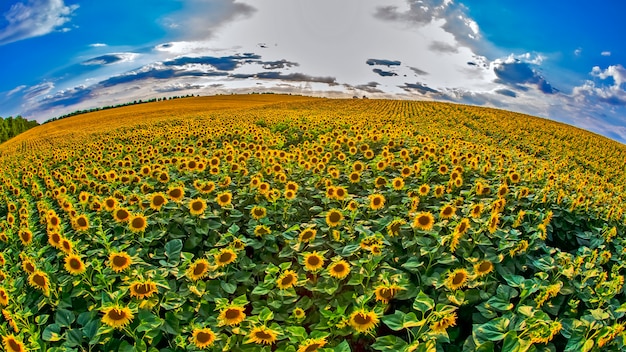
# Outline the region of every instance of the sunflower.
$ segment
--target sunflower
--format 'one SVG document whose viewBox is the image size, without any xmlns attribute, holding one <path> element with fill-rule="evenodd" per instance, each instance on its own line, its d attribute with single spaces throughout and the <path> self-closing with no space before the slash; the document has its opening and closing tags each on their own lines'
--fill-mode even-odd
<svg viewBox="0 0 626 352">
<path fill-rule="evenodd" d="M 453 271 L 449 274 L 445 281 L 445 286 L 451 290 L 456 290 L 461 288 L 465 286 L 467 282 L 468 277 L 468 273 L 466 269 L 462 268 Z"/>
<path fill-rule="evenodd" d="M 193 215 L 202 215 L 205 211 L 207 206 L 205 200 L 200 198 L 198 198 L 190 200 L 189 205 L 190 213 Z"/>
<path fill-rule="evenodd" d="M 237 259 L 237 253 L 231 249 L 228 248 L 224 248 L 218 253 L 214 255 L 215 262 L 218 267 L 222 267 L 227 265 L 233 262 Z"/>
<path fill-rule="evenodd" d="M 222 326 L 226 325 L 230 326 L 234 326 L 239 324 L 246 318 L 245 309 L 244 307 L 236 305 L 229 305 L 220 311 L 218 318 L 218 326 Z"/>
<path fill-rule="evenodd" d="M 136 215 L 132 215 L 129 221 L 129 229 L 133 232 L 138 233 L 136 232 L 141 232 L 145 230 L 147 226 L 147 220 L 146 216 L 134 214 Z"/>
<path fill-rule="evenodd" d="M 113 210 L 113 217 L 116 222 L 120 223 L 127 222 L 130 220 L 131 214 L 127 209 L 119 207 L 117 207 L 117 208 Z"/>
<path fill-rule="evenodd" d="M 170 187 L 167 192 L 167 196 L 173 201 L 177 202 L 181 201 L 184 197 L 185 192 L 184 187 L 180 186 L 175 186 L 177 187 Z"/>
<path fill-rule="evenodd" d="M 231 205 L 232 199 L 232 193 L 228 191 L 220 193 L 219 193 L 216 198 L 217 203 L 222 207 L 226 207 L 230 205 Z"/>
<path fill-rule="evenodd" d="M 261 206 L 255 206 L 251 209 L 250 214 L 255 220 L 258 220 L 265 217 L 267 214 L 266 208 L 265 208 Z"/>
<path fill-rule="evenodd" d="M 50 287 L 50 282 L 48 277 L 47 274 L 42 271 L 38 270 L 35 270 L 34 272 L 29 275 L 29 280 L 28 280 L 30 285 L 44 292 L 45 295 L 47 295 L 49 291 Z"/>
<path fill-rule="evenodd" d="M 484 260 L 474 265 L 474 271 L 477 276 L 480 277 L 484 276 L 488 274 L 493 271 L 494 267 L 492 263 L 488 260 Z"/>
<path fill-rule="evenodd" d="M 22 267 L 25 273 L 31 274 L 35 272 L 36 268 L 34 264 L 30 259 L 25 257 L 25 258 L 22 259 Z"/>
<path fill-rule="evenodd" d="M 27 229 L 21 229 L 18 233 L 19 237 L 21 241 L 24 246 L 27 246 L 31 244 L 33 239 L 33 235 L 31 231 Z"/>
<path fill-rule="evenodd" d="M 428 195 L 428 194 L 430 190 L 430 186 L 427 184 L 422 184 L 418 190 L 418 192 L 420 196 L 424 196 Z"/>
<path fill-rule="evenodd" d="M 310 242 L 314 240 L 316 236 L 317 231 L 315 229 L 311 228 L 307 228 L 300 232 L 299 237 L 299 241 L 302 242 Z"/>
<path fill-rule="evenodd" d="M 146 281 L 137 281 L 133 282 L 130 286 L 130 293 L 131 297 L 136 297 L 140 299 L 152 297 L 151 296 L 157 292 L 157 288 L 156 283 L 149 280 Z"/>
<path fill-rule="evenodd" d="M 62 237 L 59 233 L 55 231 L 56 232 L 50 232 L 48 235 L 48 242 L 52 247 L 56 248 L 60 248 Z"/>
<path fill-rule="evenodd" d="M 488 225 L 488 230 L 490 233 L 494 233 L 497 229 L 499 222 L 499 214 L 497 213 L 493 213 L 490 218 Z"/>
<path fill-rule="evenodd" d="M 125 252 L 114 252 L 109 255 L 109 266 L 116 272 L 120 272 L 128 268 L 132 264 L 132 260 L 129 254 Z"/>
<path fill-rule="evenodd" d="M 0 266 L 4 266 L 6 263 L 6 261 L 4 257 L 3 253 L 0 253 Z"/>
<path fill-rule="evenodd" d="M 365 333 L 369 332 L 375 328 L 379 321 L 378 315 L 373 311 L 367 311 L 363 309 L 358 309 L 351 314 L 348 320 L 349 325 L 353 327 L 357 332 Z"/>
<path fill-rule="evenodd" d="M 306 253 L 304 256 L 304 261 L 305 269 L 309 271 L 313 271 L 314 272 L 322 268 L 324 264 L 324 259 L 323 255 L 322 255 L 316 251 L 312 252 L 314 253 Z"/>
<path fill-rule="evenodd" d="M 299 320 L 304 318 L 306 314 L 306 312 L 301 307 L 297 307 L 293 309 L 292 313 L 293 317 Z"/>
<path fill-rule="evenodd" d="M 296 198 L 296 192 L 292 190 L 286 190 L 284 193 L 284 197 L 288 200 L 292 200 Z"/>
<path fill-rule="evenodd" d="M 5 288 L 0 288 L 0 305 L 5 306 L 7 306 L 9 302 L 9 297 L 8 293 Z"/>
<path fill-rule="evenodd" d="M 359 172 L 353 171 L 353 172 L 349 174 L 349 181 L 352 183 L 356 183 L 360 182 L 360 176 Z"/>
<path fill-rule="evenodd" d="M 297 282 L 298 277 L 297 276 L 296 272 L 295 272 L 291 270 L 286 270 L 277 280 L 277 284 L 278 288 L 283 289 L 287 289 L 293 287 Z"/>
<path fill-rule="evenodd" d="M 118 306 L 117 305 L 112 307 L 106 308 L 100 311 L 105 315 L 102 318 L 102 322 L 113 328 L 120 329 L 129 324 L 133 320 L 134 316 L 130 308 Z"/>
<path fill-rule="evenodd" d="M 439 216 L 443 219 L 450 219 L 455 214 L 456 210 L 456 208 L 451 205 L 445 205 L 441 210 Z"/>
<path fill-rule="evenodd" d="M 10 352 L 25 352 L 26 348 L 22 341 L 18 340 L 13 334 L 8 334 L 10 335 L 4 336 L 2 338 L 5 351 Z"/>
<path fill-rule="evenodd" d="M 406 224 L 406 222 L 404 219 L 395 219 L 389 223 L 386 228 L 389 235 L 389 236 L 393 237 L 399 235 L 400 227 Z"/>
<path fill-rule="evenodd" d="M 299 188 L 299 185 L 296 183 L 292 181 L 290 181 L 285 185 L 285 189 L 287 190 L 291 190 L 295 192 L 297 192 Z"/>
<path fill-rule="evenodd" d="M 86 271 L 85 265 L 79 255 L 73 254 L 69 254 L 71 255 L 66 256 L 64 260 L 65 264 L 64 267 L 67 272 L 73 275 L 81 274 L 82 273 Z"/>
<path fill-rule="evenodd" d="M 459 236 L 460 236 L 466 233 L 470 227 L 470 223 L 469 219 L 465 218 L 458 223 L 454 231 L 454 232 L 459 234 Z"/>
<path fill-rule="evenodd" d="M 63 237 L 60 242 L 59 249 L 65 253 L 66 254 L 72 254 L 73 250 L 73 243 L 68 239 Z"/>
<path fill-rule="evenodd" d="M 400 177 L 397 177 L 392 180 L 392 186 L 394 190 L 400 190 L 404 188 L 405 184 L 404 179 Z"/>
<path fill-rule="evenodd" d="M 327 212 L 326 217 L 326 223 L 327 223 L 329 227 L 334 227 L 338 225 L 344 218 L 343 214 L 337 209 L 332 209 Z"/>
<path fill-rule="evenodd" d="M 193 330 L 192 337 L 192 341 L 194 345 L 199 348 L 203 348 L 210 347 L 215 342 L 216 338 L 216 334 L 209 328 L 203 328 L 201 329 L 197 328 Z"/>
<path fill-rule="evenodd" d="M 429 212 L 421 212 L 416 215 L 412 226 L 425 231 L 431 230 L 434 224 L 434 219 L 433 215 Z"/>
<path fill-rule="evenodd" d="M 384 206 L 386 201 L 385 197 L 381 194 L 373 194 L 368 197 L 370 200 L 370 205 L 369 205 L 372 210 L 378 210 L 383 208 Z"/>
<path fill-rule="evenodd" d="M 435 187 L 434 192 L 436 198 L 438 198 L 442 197 L 445 191 L 445 187 L 441 185 L 439 185 Z"/>
<path fill-rule="evenodd" d="M 380 176 L 379 176 L 375 179 L 374 184 L 376 188 L 379 188 L 385 186 L 387 182 L 385 178 Z"/>
<path fill-rule="evenodd" d="M 355 211 L 357 210 L 359 205 L 357 201 L 351 200 L 346 207 L 347 209 L 351 211 Z"/>
<path fill-rule="evenodd" d="M 208 273 L 210 267 L 209 262 L 205 259 L 199 259 L 192 263 L 189 267 L 186 273 L 189 278 L 194 281 L 199 280 L 205 277 Z"/>
<path fill-rule="evenodd" d="M 53 212 L 52 212 L 48 214 L 47 221 L 48 227 L 53 229 L 57 229 L 60 227 L 61 221 L 57 214 Z"/>
<path fill-rule="evenodd" d="M 264 344 L 271 345 L 277 340 L 278 332 L 269 328 L 265 326 L 261 326 L 259 327 L 254 327 L 250 332 L 247 337 L 246 343 L 252 342 L 258 344 Z"/>
<path fill-rule="evenodd" d="M 325 337 L 321 337 L 323 338 L 313 339 L 308 339 L 304 341 L 302 341 L 300 346 L 297 351 L 298 352 L 315 352 L 319 350 L 317 349 L 323 348 L 326 344 L 327 342 Z"/>
<path fill-rule="evenodd" d="M 113 197 L 109 197 L 105 199 L 103 205 L 105 210 L 108 211 L 113 211 L 115 208 L 117 204 L 117 200 Z"/>
<path fill-rule="evenodd" d="M 456 312 L 451 312 L 453 313 L 446 314 L 441 317 L 437 321 L 433 322 L 430 326 L 431 331 L 435 332 L 436 333 L 441 333 L 445 332 L 448 327 L 452 327 L 456 325 L 456 322 L 457 316 Z"/>
<path fill-rule="evenodd" d="M 470 212 L 471 217 L 475 218 L 479 218 L 481 215 L 484 208 L 483 204 L 476 204 L 472 206 Z"/>
<path fill-rule="evenodd" d="M 341 279 L 345 278 L 350 272 L 351 269 L 349 263 L 344 260 L 340 260 L 332 263 L 328 268 L 329 275 L 336 278 Z"/>
<path fill-rule="evenodd" d="M 169 202 L 168 201 L 166 197 L 163 193 L 155 193 L 151 195 L 149 199 L 150 205 L 149 205 L 151 209 L 158 211 L 165 205 Z"/>
<path fill-rule="evenodd" d="M 394 298 L 398 291 L 402 289 L 401 287 L 395 284 L 388 284 L 384 285 L 380 285 L 375 287 L 375 293 L 376 301 L 380 301 L 385 304 L 389 303 L 390 300 Z"/>
<path fill-rule="evenodd" d="M 209 182 L 203 184 L 200 190 L 199 189 L 200 193 L 204 194 L 208 194 L 212 192 L 215 188 L 216 187 L 214 182 L 213 181 L 209 181 Z"/>
<path fill-rule="evenodd" d="M 84 231 L 88 230 L 90 226 L 89 219 L 84 215 L 78 215 L 73 221 L 74 228 L 79 231 Z"/>
<path fill-rule="evenodd" d="M 335 186 L 335 191 L 334 198 L 341 201 L 345 199 L 347 197 L 348 193 L 345 187 L 341 186 L 337 186 L 336 188 Z"/>
<path fill-rule="evenodd" d="M 257 225 L 254 230 L 254 232 L 255 236 L 260 237 L 271 233 L 271 229 L 265 225 Z"/>
</svg>

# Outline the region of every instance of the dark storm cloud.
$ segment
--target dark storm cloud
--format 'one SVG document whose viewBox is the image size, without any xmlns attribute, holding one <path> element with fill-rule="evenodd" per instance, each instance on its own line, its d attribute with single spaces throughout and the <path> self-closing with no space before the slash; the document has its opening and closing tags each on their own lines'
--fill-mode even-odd
<svg viewBox="0 0 626 352">
<path fill-rule="evenodd" d="M 204 65 L 208 65 L 212 66 L 218 70 L 227 71 L 232 71 L 244 63 L 251 60 L 257 60 L 261 58 L 261 56 L 249 53 L 239 55 L 220 57 L 207 56 L 197 57 L 187 57 L 185 56 L 163 62 L 164 65 L 169 66 L 181 66 L 193 64 Z"/>
<path fill-rule="evenodd" d="M 397 73 L 390 71 L 386 71 L 376 68 L 372 70 L 374 72 L 381 76 L 385 77 L 390 76 L 397 76 Z"/>
<path fill-rule="evenodd" d="M 288 81 L 309 82 L 325 83 L 332 86 L 337 84 L 335 77 L 322 77 L 312 76 L 301 73 L 283 74 L 279 72 L 262 72 L 256 74 L 254 78 L 263 79 L 267 79 Z"/>
<path fill-rule="evenodd" d="M 409 69 L 411 69 L 415 74 L 420 75 L 428 75 L 428 72 L 427 72 L 415 67 L 409 67 Z"/>
<path fill-rule="evenodd" d="M 434 93 L 438 93 L 440 92 L 427 86 L 421 83 L 417 82 L 418 83 L 405 83 L 404 85 L 400 86 L 398 86 L 408 92 L 415 91 L 416 91 L 422 94 Z"/>
<path fill-rule="evenodd" d="M 127 59 L 127 56 L 119 54 L 106 54 L 108 55 L 103 55 L 86 60 L 82 62 L 81 61 L 81 65 L 107 65 L 111 64 Z"/>
<path fill-rule="evenodd" d="M 515 98 L 516 96 L 517 98 L 517 93 L 511 90 L 507 89 L 499 89 L 495 91 L 498 94 Z"/>
<path fill-rule="evenodd" d="M 43 95 L 49 92 L 54 88 L 54 84 L 50 82 L 44 82 L 37 85 L 33 86 L 32 86 L 24 90 L 24 93 L 23 98 L 26 99 L 31 99 L 38 96 Z"/>
<path fill-rule="evenodd" d="M 172 83 L 174 84 L 170 84 L 159 87 L 154 88 L 155 91 L 164 93 L 165 92 L 172 92 L 185 90 L 189 90 L 200 89 L 204 87 L 202 85 L 187 83 Z"/>
<path fill-rule="evenodd" d="M 295 62 L 288 61 L 284 59 L 283 60 L 273 61 L 263 61 L 259 62 L 263 67 L 265 69 L 278 69 L 287 68 L 295 66 L 299 66 L 299 64 Z"/>
<path fill-rule="evenodd" d="M 105 80 L 98 83 L 99 86 L 106 87 L 111 87 L 119 84 L 128 83 L 149 79 L 166 79 L 178 77 L 205 77 L 226 76 L 229 74 L 225 72 L 215 71 L 185 70 L 173 68 L 153 67 L 151 68 L 145 68 L 141 70 L 128 72 L 124 74 L 113 76 Z"/>
<path fill-rule="evenodd" d="M 379 84 L 380 83 L 376 82 L 372 81 L 365 84 L 358 85 L 354 86 L 348 84 L 344 84 L 342 85 L 348 89 L 355 89 L 363 91 L 370 93 L 383 93 L 385 92 L 377 88 Z"/>
<path fill-rule="evenodd" d="M 494 72 L 498 78 L 496 82 L 513 86 L 519 88 L 521 84 L 536 84 L 538 89 L 545 94 L 552 94 L 558 91 L 551 86 L 545 79 L 530 66 L 530 64 L 516 59 L 511 62 L 502 62 L 494 64 Z"/>
<path fill-rule="evenodd" d="M 60 91 L 53 95 L 45 97 L 38 102 L 37 110 L 40 111 L 57 107 L 64 106 L 69 106 L 85 101 L 89 100 L 94 98 L 94 94 L 91 87 L 81 86 L 76 87 Z"/>
<path fill-rule="evenodd" d="M 368 59 L 365 63 L 371 66 L 373 65 L 390 66 L 399 66 L 401 63 L 401 61 L 394 60 L 378 59 Z"/>
<path fill-rule="evenodd" d="M 444 42 L 438 41 L 434 41 L 429 45 L 429 49 L 436 52 L 443 53 L 458 53 L 458 48 L 450 44 Z"/>
</svg>

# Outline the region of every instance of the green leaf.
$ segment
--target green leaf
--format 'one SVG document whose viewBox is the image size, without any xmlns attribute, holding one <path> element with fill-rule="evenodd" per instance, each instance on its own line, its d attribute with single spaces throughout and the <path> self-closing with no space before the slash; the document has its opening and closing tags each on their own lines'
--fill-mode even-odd
<svg viewBox="0 0 626 352">
<path fill-rule="evenodd" d="M 478 326 L 474 328 L 474 333 L 477 338 L 481 343 L 487 341 L 499 341 L 505 338 L 505 335 L 508 331 L 508 327 L 511 320 L 501 317 L 492 320 L 484 324 Z"/>
<path fill-rule="evenodd" d="M 168 263 L 172 266 L 177 266 L 180 261 L 180 256 L 183 246 L 183 242 L 179 239 L 175 239 L 168 242 L 165 246 L 165 254 L 168 259 Z"/>
<path fill-rule="evenodd" d="M 100 322 L 98 319 L 94 319 L 88 323 L 81 329 L 83 334 L 90 342 L 97 333 L 100 326 Z"/>
<path fill-rule="evenodd" d="M 391 315 L 386 315 L 381 318 L 384 323 L 391 329 L 395 331 L 399 331 L 404 329 L 403 325 L 404 319 L 404 315 L 405 315 L 402 311 L 398 310 L 397 310 Z"/>
<path fill-rule="evenodd" d="M 422 291 L 420 291 L 415 300 L 413 304 L 413 308 L 418 311 L 419 311 L 423 314 L 424 314 L 435 307 L 435 303 L 434 300 L 427 295 Z"/>
<path fill-rule="evenodd" d="M 73 347 L 81 345 L 83 341 L 83 338 L 82 333 L 80 329 L 72 329 L 67 332 L 66 337 L 66 343 L 69 347 Z"/>
<path fill-rule="evenodd" d="M 49 324 L 44 330 L 42 334 L 42 339 L 46 341 L 52 341 L 50 342 L 59 341 L 61 338 L 60 334 L 61 330 L 61 327 L 57 324 Z"/>
<path fill-rule="evenodd" d="M 74 322 L 75 318 L 74 313 L 68 310 L 63 309 L 59 309 L 55 315 L 55 322 L 58 326 L 63 327 L 70 327 L 70 325 Z"/>
<path fill-rule="evenodd" d="M 259 320 L 265 322 L 266 322 L 273 319 L 274 315 L 274 314 L 268 307 L 264 307 L 262 311 L 259 314 Z"/>
<path fill-rule="evenodd" d="M 220 284 L 221 288 L 226 292 L 230 294 L 234 293 L 236 291 L 237 287 L 236 285 L 223 281 L 221 281 Z"/>
<path fill-rule="evenodd" d="M 345 340 L 341 342 L 341 343 L 334 347 L 334 352 L 351 352 L 350 346 L 346 340 Z"/>
<path fill-rule="evenodd" d="M 383 351 L 401 351 L 405 349 L 408 345 L 404 340 L 396 336 L 390 335 L 387 336 L 383 336 L 376 339 L 375 343 L 370 346 L 376 350 Z"/>
</svg>

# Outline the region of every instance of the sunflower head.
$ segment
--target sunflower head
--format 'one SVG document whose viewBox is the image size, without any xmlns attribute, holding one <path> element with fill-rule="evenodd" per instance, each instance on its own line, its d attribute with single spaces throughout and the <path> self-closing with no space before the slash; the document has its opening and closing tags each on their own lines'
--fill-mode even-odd
<svg viewBox="0 0 626 352">
<path fill-rule="evenodd" d="M 370 202 L 370 208 L 373 210 L 377 210 L 383 208 L 385 204 L 386 199 L 385 198 L 382 194 L 374 194 L 369 196 Z"/>
<path fill-rule="evenodd" d="M 278 288 L 283 289 L 288 289 L 296 285 L 298 279 L 297 274 L 297 273 L 291 270 L 286 270 L 277 280 L 277 284 Z"/>
<path fill-rule="evenodd" d="M 150 204 L 150 208 L 157 211 L 161 209 L 162 207 L 168 203 L 168 201 L 166 197 L 163 193 L 155 193 L 150 196 L 149 200 Z"/>
<path fill-rule="evenodd" d="M 109 266 L 116 272 L 120 272 L 128 268 L 132 264 L 132 260 L 129 254 L 125 252 L 114 252 L 109 255 Z"/>
<path fill-rule="evenodd" d="M 207 206 L 205 200 L 200 198 L 195 198 L 197 199 L 192 199 L 189 203 L 189 207 L 191 215 L 202 215 L 205 211 Z"/>
<path fill-rule="evenodd" d="M 228 191 L 227 192 L 223 192 L 218 194 L 216 198 L 217 203 L 222 207 L 226 207 L 230 205 L 231 205 L 232 199 L 232 193 Z"/>
<path fill-rule="evenodd" d="M 219 250 L 221 251 L 214 255 L 215 263 L 218 267 L 222 267 L 227 265 L 233 262 L 237 259 L 237 253 L 231 249 L 229 248 L 225 248 L 221 250 Z"/>
<path fill-rule="evenodd" d="M 22 341 L 12 334 L 8 334 L 10 335 L 4 336 L 2 338 L 5 351 L 10 352 L 23 352 L 27 351 L 25 346 Z"/>
<path fill-rule="evenodd" d="M 344 217 L 342 213 L 337 209 L 332 209 L 327 212 L 326 217 L 326 222 L 330 227 L 334 227 L 338 225 L 342 221 Z"/>
<path fill-rule="evenodd" d="M 146 281 L 137 281 L 133 282 L 130 286 L 130 293 L 131 297 L 136 297 L 140 299 L 152 297 L 151 296 L 157 292 L 157 288 L 156 283 L 149 280 Z"/>
<path fill-rule="evenodd" d="M 300 232 L 299 237 L 300 242 L 310 242 L 314 240 L 316 236 L 317 231 L 315 229 L 311 228 L 307 228 Z"/>
<path fill-rule="evenodd" d="M 261 206 L 255 206 L 251 209 L 250 213 L 252 217 L 256 220 L 258 220 L 265 217 L 267 214 L 267 209 Z"/>
<path fill-rule="evenodd" d="M 364 333 L 368 333 L 375 328 L 379 321 L 378 315 L 373 311 L 367 311 L 363 309 L 359 309 L 352 313 L 349 318 L 348 323 L 358 332 Z"/>
<path fill-rule="evenodd" d="M 215 333 L 209 328 L 203 328 L 201 329 L 197 328 L 193 330 L 191 341 L 195 345 L 199 348 L 204 348 L 209 347 L 213 345 L 217 338 Z"/>
<path fill-rule="evenodd" d="M 426 231 L 431 230 L 434 224 L 434 219 L 433 215 L 429 212 L 422 212 L 417 214 L 413 222 L 413 227 Z"/>
<path fill-rule="evenodd" d="M 50 282 L 47 274 L 42 271 L 38 270 L 35 270 L 34 272 L 29 275 L 29 284 L 35 288 L 40 290 L 44 292 L 45 295 L 47 295 L 49 291 L 50 287 Z"/>
<path fill-rule="evenodd" d="M 474 271 L 477 276 L 480 277 L 484 276 L 490 273 L 494 270 L 494 267 L 492 262 L 488 260 L 484 260 L 474 265 Z"/>
<path fill-rule="evenodd" d="M 120 329 L 129 324 L 133 320 L 134 316 L 130 308 L 126 307 L 116 306 L 105 308 L 105 309 L 101 311 L 104 315 L 102 318 L 102 322 L 113 328 Z"/>
<path fill-rule="evenodd" d="M 468 274 L 467 269 L 461 268 L 453 271 L 449 274 L 445 281 L 445 286 L 451 290 L 457 290 L 463 287 L 467 284 Z"/>
<path fill-rule="evenodd" d="M 306 270 L 315 272 L 322 268 L 324 265 L 324 259 L 323 255 L 322 255 L 316 251 L 312 253 L 305 253 L 304 256 L 304 265 Z"/>
<path fill-rule="evenodd" d="M 138 232 L 142 232 L 146 229 L 148 224 L 147 219 L 144 215 L 136 214 L 131 216 L 128 222 L 129 229 L 133 232 L 137 233 Z"/>
<path fill-rule="evenodd" d="M 208 260 L 204 259 L 199 259 L 192 263 L 186 273 L 189 278 L 194 281 L 202 279 L 208 274 L 210 267 Z"/>
<path fill-rule="evenodd" d="M 79 255 L 73 254 L 69 254 L 71 255 L 66 256 L 64 262 L 65 260 L 65 264 L 64 267 L 68 273 L 73 274 L 71 275 L 76 275 L 84 273 L 86 269 L 85 265 Z"/>
<path fill-rule="evenodd" d="M 336 278 L 341 279 L 345 278 L 350 272 L 351 269 L 349 263 L 344 260 L 334 261 L 328 268 L 328 271 L 329 275 Z"/>
<path fill-rule="evenodd" d="M 226 325 L 231 326 L 235 326 L 239 324 L 246 318 L 245 309 L 244 307 L 237 305 L 229 305 L 221 310 L 218 319 L 218 326 L 222 326 Z"/>
<path fill-rule="evenodd" d="M 278 336 L 278 332 L 271 329 L 265 326 L 261 326 L 259 327 L 254 327 L 247 336 L 247 341 L 259 344 L 271 345 L 276 341 Z"/>
</svg>

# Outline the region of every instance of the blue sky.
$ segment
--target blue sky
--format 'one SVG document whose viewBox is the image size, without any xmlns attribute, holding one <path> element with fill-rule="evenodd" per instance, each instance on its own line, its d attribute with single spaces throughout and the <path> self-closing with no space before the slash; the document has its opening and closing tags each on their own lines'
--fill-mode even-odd
<svg viewBox="0 0 626 352">
<path fill-rule="evenodd" d="M 626 2 L 599 0 L 589 3 L 553 1 L 471 0 L 173 0 L 133 1 L 22 0 L 0 2 L 0 116 L 20 115 L 41 121 L 76 110 L 156 97 L 189 94 L 248 93 L 254 91 L 270 91 L 332 97 L 368 96 L 372 98 L 389 98 L 446 101 L 501 108 L 541 116 L 587 129 L 625 143 L 626 139 L 626 52 L 622 44 L 626 26 L 621 18 L 626 11 Z"/>
</svg>

